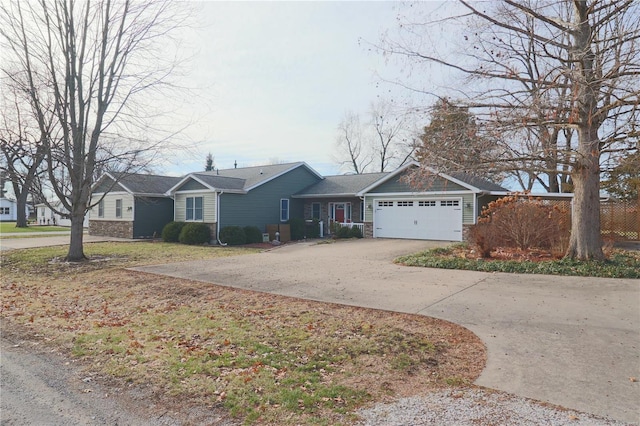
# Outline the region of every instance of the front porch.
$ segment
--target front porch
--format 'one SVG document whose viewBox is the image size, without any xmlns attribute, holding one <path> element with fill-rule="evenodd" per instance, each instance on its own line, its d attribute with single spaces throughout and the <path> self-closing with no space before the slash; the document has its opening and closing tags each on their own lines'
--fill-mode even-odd
<svg viewBox="0 0 640 426">
<path fill-rule="evenodd" d="M 337 226 L 349 228 L 357 227 L 365 236 L 364 211 L 363 213 L 364 202 L 358 198 L 350 197 L 349 198 L 341 199 L 332 198 L 331 200 L 321 199 L 317 199 L 305 200 L 304 207 L 304 217 L 307 221 L 315 219 L 323 223 L 323 236 L 333 235 Z"/>
</svg>

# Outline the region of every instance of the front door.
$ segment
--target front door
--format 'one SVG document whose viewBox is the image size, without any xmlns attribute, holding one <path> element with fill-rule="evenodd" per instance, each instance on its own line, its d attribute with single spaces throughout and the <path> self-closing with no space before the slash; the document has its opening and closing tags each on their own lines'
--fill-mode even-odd
<svg viewBox="0 0 640 426">
<path fill-rule="evenodd" d="M 338 203 L 334 204 L 334 220 L 339 223 L 344 223 L 345 221 L 345 204 L 343 203 Z"/>
</svg>

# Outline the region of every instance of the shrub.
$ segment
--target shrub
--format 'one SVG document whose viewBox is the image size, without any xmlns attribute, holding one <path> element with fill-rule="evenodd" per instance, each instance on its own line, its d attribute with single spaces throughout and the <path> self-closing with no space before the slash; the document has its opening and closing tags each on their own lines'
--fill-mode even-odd
<svg viewBox="0 0 640 426">
<path fill-rule="evenodd" d="M 211 233 L 210 229 L 206 224 L 202 223 L 188 223 L 183 226 L 179 236 L 179 242 L 183 244 L 194 245 L 204 244 L 209 242 L 211 237 Z"/>
<path fill-rule="evenodd" d="M 469 233 L 469 240 L 477 249 L 482 257 L 487 258 L 491 256 L 491 251 L 495 250 L 498 246 L 498 242 L 499 238 L 493 224 L 489 222 L 483 222 L 479 221 L 477 224 L 471 227 Z"/>
<path fill-rule="evenodd" d="M 162 240 L 165 242 L 178 242 L 180 233 L 186 222 L 170 222 L 165 225 L 161 233 Z"/>
<path fill-rule="evenodd" d="M 476 225 L 471 228 L 469 236 L 470 240 L 478 249 L 483 257 L 489 257 L 491 251 L 500 246 L 524 250 L 532 248 L 550 249 L 559 246 L 565 241 L 569 229 L 566 212 L 546 204 L 539 200 L 514 196 L 509 196 L 490 203 L 484 210 Z"/>
<path fill-rule="evenodd" d="M 262 241 L 262 233 L 258 227 L 254 226 L 246 226 L 243 228 L 246 238 L 246 244 L 261 243 Z"/>
<path fill-rule="evenodd" d="M 294 240 L 300 240 L 305 238 L 305 223 L 303 219 L 297 218 L 293 218 L 286 222 L 290 225 L 291 239 Z"/>
<path fill-rule="evenodd" d="M 320 236 L 320 229 L 319 220 L 317 219 L 312 219 L 314 220 L 310 223 L 312 224 L 306 223 L 306 234 L 308 238 L 319 238 Z"/>
<path fill-rule="evenodd" d="M 335 234 L 336 238 L 342 239 L 343 238 L 349 238 L 350 236 L 350 230 L 348 227 L 342 226 L 337 226 L 335 229 Z"/>
<path fill-rule="evenodd" d="M 362 232 L 361 231 L 359 227 L 353 226 L 355 227 L 350 228 L 349 231 L 349 237 L 352 238 L 363 238 Z"/>
<path fill-rule="evenodd" d="M 244 229 L 238 226 L 226 226 L 221 229 L 219 237 L 221 242 L 225 243 L 229 245 L 241 245 L 246 244 L 247 238 Z"/>
</svg>

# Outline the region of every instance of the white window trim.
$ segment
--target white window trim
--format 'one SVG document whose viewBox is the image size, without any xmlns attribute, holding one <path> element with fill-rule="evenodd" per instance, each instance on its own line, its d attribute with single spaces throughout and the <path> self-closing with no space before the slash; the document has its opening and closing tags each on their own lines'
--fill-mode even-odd
<svg viewBox="0 0 640 426">
<path fill-rule="evenodd" d="M 290 216 L 290 200 L 287 198 L 282 198 L 281 197 L 279 206 L 280 214 L 280 220 L 281 222 L 285 222 L 289 220 Z M 284 209 L 283 208 L 283 201 L 286 201 L 286 218 L 283 218 Z"/>
<path fill-rule="evenodd" d="M 311 213 L 311 218 L 321 220 L 322 208 L 322 204 L 319 202 L 312 202 Z M 318 217 L 315 217 L 314 214 L 314 206 L 318 205 Z"/>
<path fill-rule="evenodd" d="M 204 196 L 200 195 L 200 196 L 185 197 L 185 222 L 204 222 Z M 200 209 L 201 213 L 201 218 L 196 218 L 196 201 L 197 197 L 201 199 L 201 203 L 202 205 Z M 189 200 L 192 200 L 192 218 L 190 219 L 188 218 L 189 208 L 188 206 Z"/>
<path fill-rule="evenodd" d="M 330 204 L 330 219 L 335 221 L 336 216 L 335 214 L 336 210 L 336 206 L 340 205 L 343 206 L 345 223 L 352 222 L 352 207 L 351 202 L 334 202 Z"/>
<path fill-rule="evenodd" d="M 104 218 L 104 199 L 101 199 L 99 202 L 97 207 L 98 211 L 98 217 L 100 218 Z M 45 216 L 44 210 L 43 208 L 43 212 L 42 216 Z"/>
<path fill-rule="evenodd" d="M 123 218 L 123 200 L 121 199 L 116 199 L 115 202 L 115 216 L 118 220 L 119 219 Z M 119 204 L 119 208 L 118 206 Z"/>
</svg>

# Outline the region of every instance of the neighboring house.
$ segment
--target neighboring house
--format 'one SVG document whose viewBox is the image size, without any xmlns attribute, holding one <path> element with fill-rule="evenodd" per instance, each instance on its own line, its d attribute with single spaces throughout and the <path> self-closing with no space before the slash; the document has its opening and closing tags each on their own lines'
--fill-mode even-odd
<svg viewBox="0 0 640 426">
<path fill-rule="evenodd" d="M 322 176 L 304 162 L 291 163 L 191 173 L 183 178 L 166 193 L 175 199 L 174 221 L 201 222 L 207 224 L 212 232 L 212 239 L 216 239 L 221 228 L 228 226 L 256 226 L 264 233 L 266 225 L 285 223 L 291 218 L 303 218 L 303 201 L 295 199 L 292 195 L 322 180 Z"/>
<path fill-rule="evenodd" d="M 36 225 L 56 225 L 66 227 L 71 227 L 71 220 L 67 217 L 54 212 L 50 207 L 43 203 L 36 205 Z M 63 212 L 68 212 L 68 210 L 64 207 L 60 201 L 49 203 L 57 210 Z M 84 218 L 83 225 L 84 229 L 89 227 L 89 213 L 87 213 Z"/>
<path fill-rule="evenodd" d="M 324 220 L 339 222 L 344 218 L 343 226 L 360 226 L 364 236 L 370 238 L 397 238 L 460 241 L 464 238 L 466 228 L 475 223 L 483 205 L 508 194 L 508 190 L 489 181 L 465 174 L 435 174 L 431 181 L 422 191 L 411 187 L 401 179 L 410 169 L 419 165 L 414 162 L 388 173 L 383 173 L 327 177 L 321 182 L 296 194 L 295 198 L 305 199 L 305 220 L 317 217 Z"/>
<path fill-rule="evenodd" d="M 164 226 L 173 219 L 173 199 L 165 193 L 182 178 L 178 177 L 138 174 L 113 174 L 107 173 L 98 180 L 94 186 L 91 199 L 91 204 L 98 203 L 90 210 L 89 235 L 110 236 L 124 238 L 148 238 L 159 237 Z"/>
<path fill-rule="evenodd" d="M 0 198 L 0 221 L 4 222 L 6 221 L 10 221 L 12 222 L 17 220 L 17 202 L 3 197 L 4 198 Z"/>
</svg>

